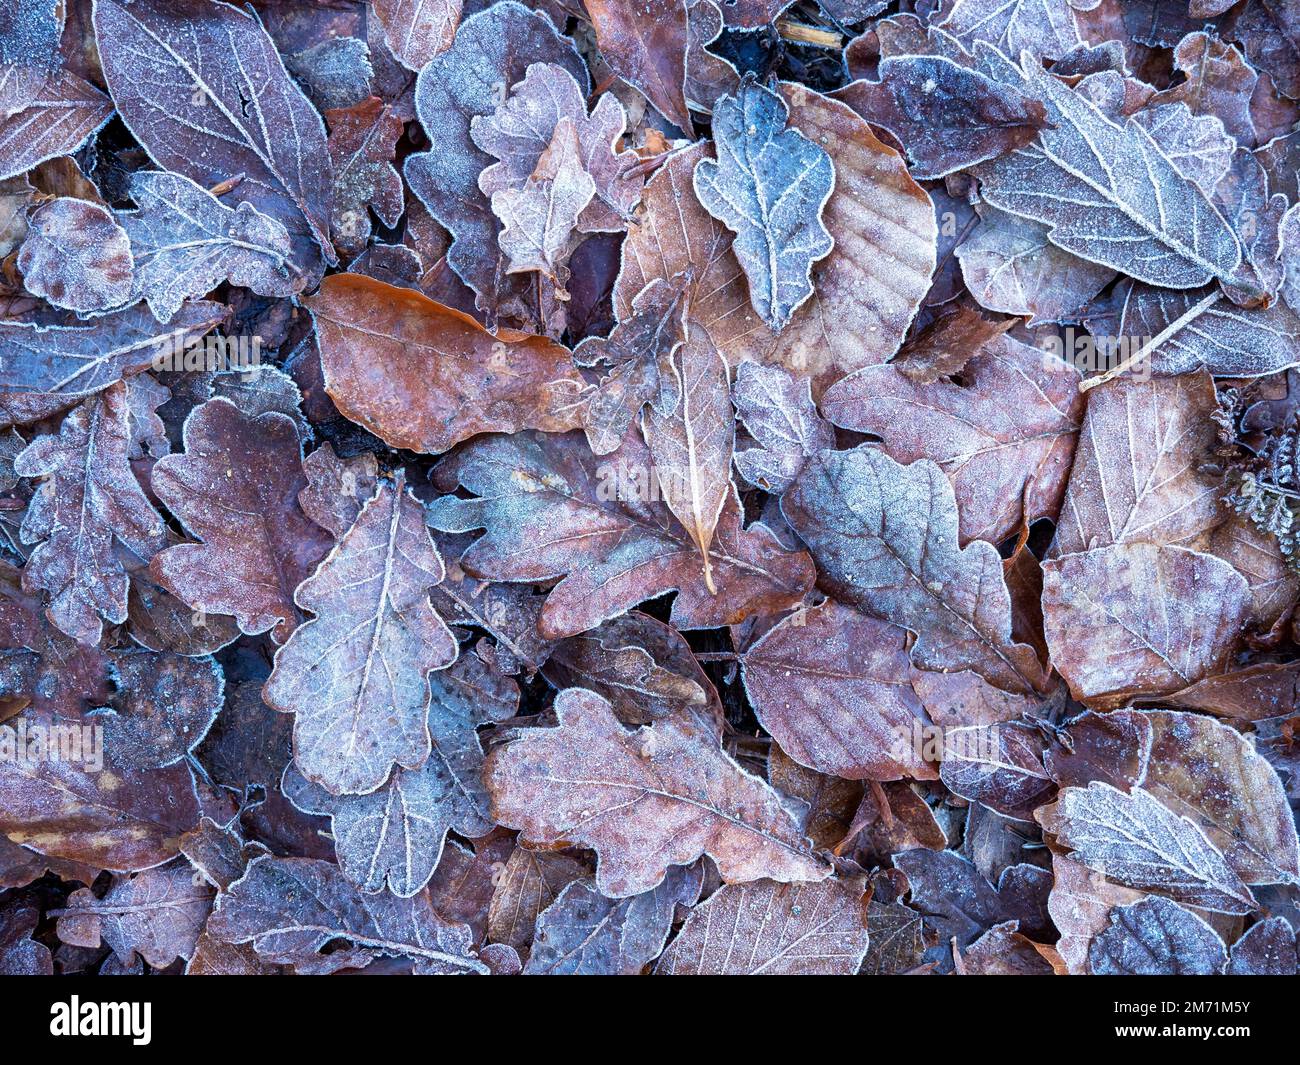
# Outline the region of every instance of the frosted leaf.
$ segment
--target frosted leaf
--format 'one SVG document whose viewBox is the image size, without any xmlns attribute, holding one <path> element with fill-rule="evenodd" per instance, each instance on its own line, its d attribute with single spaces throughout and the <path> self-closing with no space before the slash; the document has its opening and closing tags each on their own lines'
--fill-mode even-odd
<svg viewBox="0 0 1300 1065">
<path fill-rule="evenodd" d="M 129 462 L 130 432 L 125 384 L 119 382 L 67 415 L 58 433 L 39 437 L 13 461 L 18 476 L 48 478 L 43 491 L 49 506 L 30 510 L 23 522 L 24 541 L 38 544 L 24 569 L 24 588 L 30 592 L 45 591 L 50 597 L 48 616 L 59 629 L 85 645 L 99 644 L 104 623 L 119 624 L 127 618 L 128 577 L 114 547 L 119 541 L 143 559 L 151 558 L 165 543 L 165 526 L 135 477 Z"/>
<path fill-rule="evenodd" d="M 1231 947 L 1229 963 L 1225 971 L 1229 975 L 1273 975 L 1280 976 L 1297 975 L 1297 956 L 1296 935 L 1286 918 L 1274 916 L 1260 921 L 1243 934 Z"/>
<path fill-rule="evenodd" d="M 386 893 L 366 895 L 348 881 L 337 867 L 319 860 L 263 856 L 252 860 L 245 875 L 221 895 L 208 924 L 208 933 L 227 943 L 250 943 L 264 961 L 293 966 L 301 974 L 321 974 L 364 965 L 379 956 L 410 959 L 417 973 L 488 973 L 488 966 L 473 956 L 470 931 L 466 926 L 445 921 L 434 911 L 427 892 L 403 900 Z M 347 948 L 323 953 L 324 947 L 340 939 L 348 942 Z"/>
<path fill-rule="evenodd" d="M 1120 542 L 1184 543 L 1222 521 L 1219 499 L 1222 483 L 1202 470 L 1216 432 L 1210 417 L 1216 406 L 1213 383 L 1207 375 L 1199 374 L 1170 379 L 1139 380 L 1125 376 L 1091 390 L 1057 531 L 1049 554 L 1054 557 Z"/>
<path fill-rule="evenodd" d="M 94 26 L 105 77 L 119 113 L 136 138 L 161 168 L 186 176 L 205 189 L 243 173 L 237 195 L 284 225 L 295 238 L 295 257 L 306 270 L 318 269 L 313 243 L 333 262 L 329 233 L 330 166 L 324 124 L 315 108 L 287 73 L 278 50 L 256 14 L 211 0 L 99 0 L 94 7 Z"/>
<path fill-rule="evenodd" d="M 996 549 L 982 540 L 958 547 L 958 511 L 951 486 L 935 463 L 923 460 L 904 467 L 870 444 L 848 451 L 823 451 L 812 457 L 782 500 L 782 513 L 809 548 L 818 565 L 820 587 L 841 602 L 917 633 L 910 656 L 921 669 L 973 670 L 998 687 L 1017 692 L 1030 692 L 1043 683 L 1042 669 L 1033 649 L 1012 637 L 1011 602 Z"/>
<path fill-rule="evenodd" d="M 859 114 L 895 135 L 913 161 L 912 172 L 917 179 L 939 178 L 1029 144 L 1046 121 L 1042 104 L 1015 88 L 941 56 L 913 55 L 883 57 L 878 68 L 878 82 L 855 81 L 836 94 Z"/>
<path fill-rule="evenodd" d="M 31 214 L 27 236 L 16 261 L 27 290 L 57 306 L 81 313 L 99 311 L 119 306 L 131 300 L 133 285 L 132 251 L 127 236 L 107 208 L 80 199 L 60 197 L 42 205 Z"/>
<path fill-rule="evenodd" d="M 1032 821 L 1034 810 L 1050 801 L 1057 790 L 1043 762 L 1044 737 L 1034 726 L 1010 722 L 946 729 L 940 779 L 954 793 L 1017 820 Z"/>
<path fill-rule="evenodd" d="M 375 0 L 372 13 L 382 27 L 385 41 L 395 57 L 411 70 L 418 71 L 437 55 L 451 47 L 461 16 L 462 0 Z"/>
<path fill-rule="evenodd" d="M 60 911 L 58 929 L 61 940 L 89 947 L 99 947 L 101 937 L 124 962 L 137 952 L 148 965 L 161 970 L 179 958 L 189 959 L 211 909 L 214 893 L 207 885 L 197 881 L 190 866 L 182 860 L 160 868 L 115 878 L 103 897 L 96 897 L 89 888 L 80 889 L 68 897 L 66 910 Z M 76 936 L 65 934 L 70 923 L 76 924 Z"/>
<path fill-rule="evenodd" d="M 581 880 L 569 884 L 546 910 L 539 915 L 525 975 L 637 975 L 660 954 L 672 928 L 676 908 L 694 906 L 704 881 L 701 862 L 688 867 L 671 866 L 663 882 L 645 893 L 621 899 L 608 899 L 598 892 L 593 881 Z"/>
<path fill-rule="evenodd" d="M 808 456 L 821 449 L 834 447 L 834 428 L 817 413 L 807 381 L 801 382 L 783 368 L 743 361 L 737 369 L 733 392 L 737 413 L 746 430 L 760 446 L 739 450 L 735 457 L 736 468 L 746 481 L 769 492 L 780 494 L 794 481 Z"/>
<path fill-rule="evenodd" d="M 1223 299 L 1204 304 L 1214 290 L 1174 291 L 1132 282 L 1125 294 L 1120 331 L 1126 337 L 1166 338 L 1147 353 L 1144 366 L 1159 375 L 1178 375 L 1204 370 L 1215 376 L 1256 377 L 1278 372 L 1300 364 L 1300 345 L 1295 341 L 1300 332 L 1300 316 L 1282 300 L 1266 308 L 1243 308 Z"/>
<path fill-rule="evenodd" d="M 483 836 L 494 827 L 481 778 L 484 758 L 475 728 L 509 718 L 518 710 L 518 690 L 514 683 L 491 672 L 477 657 L 470 655 L 430 677 L 433 693 L 427 721 L 434 748 L 423 765 L 413 769 L 395 769 L 381 787 L 366 795 L 334 795 L 302 778 L 292 763 L 286 771 L 283 785 L 286 796 L 304 812 L 332 816 L 331 832 L 341 867 L 350 880 L 369 893 L 386 889 L 401 898 L 411 898 L 427 884 L 439 862 L 448 830 L 468 838 Z"/>
<path fill-rule="evenodd" d="M 649 453 L 636 433 L 630 433 L 617 452 L 597 461 L 580 435 L 556 436 L 520 434 L 477 438 L 452 457 L 446 469 L 448 490 L 457 481 L 480 498 L 441 497 L 428 507 L 430 525 L 453 533 L 486 528 L 459 561 L 465 572 L 484 579 L 537 582 L 563 577 L 549 592 L 537 629 L 548 640 L 575 635 L 670 589 L 678 589 L 670 621 L 680 629 L 734 624 L 753 614 L 783 610 L 801 602 L 812 581 L 812 564 L 805 553 L 785 549 L 762 523 L 742 529 L 739 501 L 732 488 L 709 551 L 717 595 L 710 594 L 700 579 L 699 548 L 654 493 Z"/>
<path fill-rule="evenodd" d="M 978 41 L 986 42 L 1008 55 L 1017 57 L 1023 49 L 1045 58 L 1060 58 L 1082 43 L 1071 4 L 1063 0 L 956 0 L 939 26 L 969 49 Z"/>
<path fill-rule="evenodd" d="M 502 221 L 503 228 L 498 238 L 501 248 L 509 258 L 508 273 L 536 271 L 556 286 L 557 298 L 567 298 L 567 260 L 581 238 L 576 232 L 579 217 L 595 195 L 595 183 L 583 167 L 579 150 L 578 131 L 570 118 L 558 120 L 551 141 L 539 158 L 535 169 L 521 188 L 502 189 L 491 195 L 492 209 Z"/>
<path fill-rule="evenodd" d="M 160 322 L 170 322 L 189 297 L 203 296 L 226 280 L 265 296 L 290 296 L 307 281 L 289 261 L 291 250 L 289 234 L 282 224 L 243 201 L 232 209 L 185 176 L 162 172 L 139 172 L 132 176 L 131 193 L 139 209 L 117 216 L 128 236 L 135 263 L 135 292 L 146 300 Z"/>
<path fill-rule="evenodd" d="M 770 328 L 780 331 L 813 292 L 812 264 L 828 256 L 835 243 L 821 216 L 835 184 L 835 169 L 828 154 L 796 129 L 786 128 L 790 110 L 781 95 L 753 82 L 745 82 L 734 97 L 722 97 L 714 107 L 713 131 L 718 160 L 702 159 L 695 168 L 694 187 L 701 204 L 737 236 L 732 249 L 746 275 L 753 307 Z"/>
<path fill-rule="evenodd" d="M 274 639 L 282 643 L 300 619 L 294 601 L 294 590 L 329 550 L 332 538 L 303 514 L 295 499 L 305 484 L 300 435 L 292 420 L 277 411 L 250 418 L 226 398 L 215 398 L 195 408 L 184 424 L 185 453 L 166 456 L 155 464 L 152 474 L 153 492 L 181 522 L 188 533 L 202 541 L 169 547 L 155 556 L 151 565 L 155 579 L 180 600 L 203 612 L 234 615 L 243 633 L 254 634 L 274 630 Z"/>
<path fill-rule="evenodd" d="M 185 304 L 177 317 L 164 328 L 142 304 L 74 326 L 45 326 L 20 322 L 0 322 L 0 427 L 40 420 L 73 406 L 85 396 L 100 391 L 122 378 L 149 368 L 159 355 L 171 354 L 175 337 L 198 339 L 229 316 L 229 308 L 213 302 L 196 301 Z"/>
<path fill-rule="evenodd" d="M 1253 740 L 1223 722 L 1204 716 L 1174 711 L 1146 711 L 1152 730 L 1150 765 L 1142 785 L 1168 807 L 1196 822 L 1247 884 L 1300 883 L 1300 844 L 1283 785 L 1267 759 L 1256 750 Z"/>
<path fill-rule="evenodd" d="M 569 71 L 585 94 L 588 84 L 586 69 L 571 41 L 559 35 L 548 16 L 507 0 L 474 14 L 461 24 L 451 49 L 435 57 L 420 70 L 415 97 L 419 119 L 432 144 L 432 151 L 409 156 L 404 165 L 405 179 L 436 221 L 449 230 L 454 239 L 447 258 L 454 272 L 477 294 L 480 307 L 492 316 L 509 292 L 504 283 L 505 264 L 497 242 L 499 224 L 478 184 L 479 174 L 494 160 L 471 141 L 470 130 L 474 117 L 492 115 L 533 63 L 554 63 Z"/>
<path fill-rule="evenodd" d="M 574 362 L 583 367 L 609 368 L 589 399 L 583 427 L 593 452 L 599 456 L 616 451 L 633 420 L 648 402 L 672 409 L 678 405 L 677 374 L 669 360 L 686 335 L 687 295 L 681 290 L 689 280 L 683 274 L 672 279 L 654 278 L 632 301 L 630 307 L 622 311 L 609 337 L 588 337 L 578 344 L 573 353 Z"/>
<path fill-rule="evenodd" d="M 1091 707 L 1107 709 L 1123 705 L 1134 696 L 1174 692 L 1228 667 L 1247 614 L 1249 592 L 1245 579 L 1227 563 L 1214 556 L 1179 547 L 1140 542 L 1122 543 L 1056 558 L 1044 563 L 1043 615 L 1047 641 L 1053 663 L 1069 685 L 1073 696 Z M 1096 639 L 1080 640 L 1079 632 L 1098 632 Z"/>
<path fill-rule="evenodd" d="M 329 128 L 329 148 L 333 171 L 333 199 L 331 221 L 334 242 L 340 252 L 350 257 L 364 251 L 371 237 L 370 208 L 389 229 L 397 225 L 404 210 L 403 187 L 394 159 L 397 143 L 403 136 L 404 124 L 392 106 L 386 106 L 380 98 L 372 96 L 351 107 L 326 111 Z"/>
<path fill-rule="evenodd" d="M 1036 814 L 1045 831 L 1054 835 L 1061 846 L 1071 849 L 1074 859 L 1125 885 L 1156 892 L 1204 909 L 1233 914 L 1249 913 L 1257 904 L 1253 894 L 1197 825 L 1164 805 L 1145 789 L 1137 786 L 1127 793 L 1096 780 L 1086 788 L 1065 788 L 1056 803 Z"/>
<path fill-rule="evenodd" d="M 960 264 L 962 278 L 980 305 L 990 310 L 1029 317 L 1036 323 L 1074 320 L 1114 276 L 1114 271 L 1076 256 L 1050 242 L 1047 227 L 986 206 L 979 224 L 967 239 L 955 247 L 955 256 Z"/>
<path fill-rule="evenodd" d="M 976 168 L 983 196 L 994 206 L 1048 225 L 1050 240 L 1071 253 L 1150 283 L 1173 288 L 1195 288 L 1213 279 L 1229 280 L 1241 262 L 1242 251 L 1234 234 L 1207 197 L 1192 181 L 1182 175 L 1147 131 L 1133 120 L 1121 126 L 1107 118 L 1092 102 L 1040 68 L 1039 60 L 1026 52 L 1022 59 L 1022 87 L 1044 100 L 1052 127 L 1040 131 L 1036 143 Z M 1018 78 L 1013 67 L 1005 76 Z"/>
<path fill-rule="evenodd" d="M 1109 926 L 1097 935 L 1088 952 L 1089 971 L 1095 975 L 1214 975 L 1222 972 L 1228 959 L 1223 941 L 1211 926 L 1194 913 L 1165 898 L 1153 897 L 1112 911 Z"/>
<path fill-rule="evenodd" d="M 747 650 L 742 658 L 744 685 L 760 722 L 788 755 L 801 764 L 826 774 L 853 779 L 891 780 L 906 777 L 933 779 L 937 774 L 913 741 L 914 731 L 928 721 L 911 685 L 905 632 L 828 600 L 784 619 Z"/>
<path fill-rule="evenodd" d="M 831 871 L 814 857 L 796 819 L 775 790 L 743 770 L 720 749 L 717 738 L 688 722 L 670 718 L 632 732 L 621 726 L 605 699 L 581 689 L 567 689 L 556 698 L 558 727 L 522 730 L 511 742 L 490 752 L 485 776 L 495 818 L 533 843 L 550 844 L 565 840 L 594 849 L 598 854 L 597 886 L 606 897 L 621 898 L 649 891 L 663 880 L 670 865 L 689 864 L 705 853 L 714 858 L 725 881 L 737 882 L 769 877 L 784 881 L 823 880 Z"/>
<path fill-rule="evenodd" d="M 763 880 L 750 884 L 724 886 L 691 911 L 683 927 L 658 962 L 655 972 L 662 975 L 855 975 L 867 951 L 868 937 L 860 882 L 826 880 L 816 884 L 784 884 Z"/>
<path fill-rule="evenodd" d="M 1078 391 L 1079 373 L 1063 361 L 1002 334 L 989 340 L 970 356 L 963 369 L 960 384 L 944 377 L 927 384 L 913 381 L 904 362 L 865 367 L 832 386 L 822 400 L 824 416 L 839 426 L 883 437 L 885 451 L 900 463 L 934 460 L 952 484 L 960 517 L 960 540 L 982 539 L 997 544 L 1025 523 L 1058 514 L 1085 406 Z"/>
<path fill-rule="evenodd" d="M 730 248 L 731 234 L 702 207 L 691 184 L 692 171 L 708 150 L 703 143 L 673 154 L 645 187 L 645 213 L 624 242 L 621 269 L 614 293 L 614 307 L 621 320 L 640 291 L 655 278 L 670 279 L 689 271 L 690 319 L 704 326 L 729 363 L 736 366 L 746 360 L 787 367 L 798 377 L 811 379 L 815 399 L 826 386 L 853 369 L 887 360 L 896 352 L 926 294 L 935 266 L 937 231 L 934 207 L 925 191 L 911 177 L 901 156 L 876 138 L 867 123 L 847 106 L 796 84 L 784 84 L 780 90 L 790 109 L 791 124 L 835 159 L 835 188 L 821 216 L 836 245 L 813 269 L 813 294 L 780 334 L 767 327 L 751 305 L 743 272 Z"/>
<path fill-rule="evenodd" d="M 415 770 L 430 756 L 431 742 L 427 721 L 430 705 L 429 672 L 449 665 L 458 654 L 455 640 L 428 602 L 428 589 L 443 579 L 444 567 L 424 525 L 422 514 L 399 472 L 395 484 L 384 484 L 316 572 L 296 589 L 295 603 L 317 616 L 298 628 L 276 655 L 275 668 L 264 690 L 265 701 L 275 709 L 294 713 L 294 761 L 304 776 L 334 794 L 366 794 L 380 787 L 395 764 Z"/>
<path fill-rule="evenodd" d="M 689 136 L 692 128 L 685 97 L 687 31 L 687 0 L 644 0 L 637 5 L 611 0 L 590 0 L 584 7 L 594 28 L 600 53 L 616 74 L 641 92 L 662 114 Z"/>
<path fill-rule="evenodd" d="M 623 232 L 640 198 L 643 178 L 625 173 L 639 162 L 634 152 L 617 148 L 626 128 L 627 115 L 617 97 L 610 93 L 602 94 L 589 117 L 583 89 L 564 66 L 540 62 L 530 66 L 524 78 L 492 115 L 477 116 L 471 121 L 470 136 L 478 147 L 501 161 L 486 167 L 477 180 L 482 193 L 490 197 L 504 190 L 522 188 L 535 171 L 542 156 L 553 141 L 560 121 L 568 119 L 577 133 L 577 151 L 582 167 L 594 183 L 594 197 L 579 214 L 578 230 Z"/>
<path fill-rule="evenodd" d="M 69 71 L 61 70 L 45 74 L 33 66 L 0 65 L 0 180 L 23 174 L 47 159 L 72 153 L 93 133 L 100 129 L 114 114 L 113 102 L 100 90 Z"/>
<path fill-rule="evenodd" d="M 722 510 L 734 491 L 731 478 L 735 417 L 730 395 L 728 368 L 705 331 L 697 328 L 667 357 L 673 378 L 670 388 L 671 401 L 661 398 L 644 416 L 642 427 L 665 504 L 698 546 L 703 562 L 703 580 L 710 593 L 716 593 L 709 552 Z"/>
</svg>

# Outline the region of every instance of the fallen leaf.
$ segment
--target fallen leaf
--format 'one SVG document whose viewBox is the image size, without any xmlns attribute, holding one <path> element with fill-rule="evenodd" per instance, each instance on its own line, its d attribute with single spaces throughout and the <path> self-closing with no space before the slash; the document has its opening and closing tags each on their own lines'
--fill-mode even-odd
<svg viewBox="0 0 1300 1065">
<path fill-rule="evenodd" d="M 529 428 L 558 433 L 581 425 L 585 386 L 566 348 L 545 338 L 502 328 L 494 336 L 468 316 L 412 291 L 357 275 L 339 274 L 326 279 L 317 295 L 305 299 L 319 330 L 326 389 L 339 409 L 393 446 L 429 453 L 444 452 L 456 443 L 482 432 L 517 432 Z M 371 352 L 364 359 L 354 357 L 359 346 Z"/>
<path fill-rule="evenodd" d="M 819 568 L 819 586 L 839 601 L 918 634 L 909 654 L 920 668 L 946 671 L 970 669 L 1007 691 L 1030 692 L 1043 684 L 1042 668 L 1032 647 L 1014 641 L 1011 630 L 1011 605 L 996 549 L 982 540 L 958 548 L 958 515 L 952 489 L 938 466 L 927 460 L 902 467 L 878 449 L 865 444 L 848 452 L 822 451 L 812 458 L 782 499 L 782 513 L 809 548 Z"/>
<path fill-rule="evenodd" d="M 417 770 L 430 755 L 428 673 L 451 664 L 458 651 L 453 637 L 428 602 L 428 590 L 442 580 L 445 570 L 423 522 L 423 515 L 399 472 L 393 484 L 384 483 L 322 565 L 294 592 L 297 605 L 317 616 L 299 627 L 279 651 L 263 696 L 274 709 L 294 713 L 294 761 L 305 777 L 334 795 L 371 793 L 382 784 L 394 765 Z"/>
<path fill-rule="evenodd" d="M 822 881 L 831 871 L 813 856 L 794 816 L 774 790 L 739 767 L 719 749 L 716 738 L 673 718 L 630 732 L 620 724 L 605 699 L 581 689 L 568 689 L 556 699 L 557 728 L 527 730 L 489 755 L 485 776 L 495 818 L 537 844 L 572 842 L 593 848 L 598 854 L 596 881 L 602 895 L 619 899 L 650 890 L 663 880 L 670 865 L 691 863 L 707 852 L 715 861 L 725 881 L 733 883 L 768 878 L 784 881 Z"/>
<path fill-rule="evenodd" d="M 699 578 L 699 550 L 663 504 L 654 501 L 648 450 L 632 433 L 616 453 L 598 465 L 579 436 L 552 437 L 520 434 L 478 439 L 452 457 L 446 469 L 448 485 L 457 481 L 479 498 L 441 497 L 428 508 L 431 525 L 452 532 L 487 529 L 459 559 L 463 570 L 484 579 L 537 582 L 563 577 L 550 591 L 537 623 L 543 638 L 557 639 L 583 632 L 645 600 L 677 588 L 671 622 L 681 629 L 736 624 L 751 614 L 779 610 L 800 603 L 813 578 L 807 555 L 785 549 L 762 524 L 743 529 L 734 489 L 725 507 L 709 552 L 718 594 L 711 596 Z"/>
<path fill-rule="evenodd" d="M 101 311 L 127 303 L 133 291 L 133 258 L 127 235 L 108 209 L 97 204 L 63 196 L 42 205 L 30 215 L 28 233 L 16 260 L 27 290 L 56 306 L 82 313 Z"/>
<path fill-rule="evenodd" d="M 718 159 L 702 159 L 694 169 L 694 189 L 703 207 L 737 236 L 731 248 L 746 276 L 753 307 L 770 328 L 778 332 L 788 324 L 795 311 L 812 296 L 812 265 L 829 254 L 835 243 L 821 217 L 835 183 L 835 170 L 829 155 L 795 128 L 788 128 L 789 107 L 779 94 L 751 81 L 742 83 L 737 96 L 721 98 L 714 106 L 713 129 Z"/>
<path fill-rule="evenodd" d="M 200 405 L 186 420 L 184 430 L 185 453 L 163 457 L 153 467 L 152 488 L 156 495 L 200 543 L 184 543 L 159 552 L 150 564 L 154 578 L 168 591 L 192 607 L 208 613 L 234 615 L 242 632 L 255 634 L 272 630 L 278 642 L 284 642 L 299 620 L 293 592 L 327 552 L 332 540 L 302 513 L 296 497 L 306 484 L 302 469 L 302 447 L 298 430 L 287 416 L 274 412 L 249 418 L 227 399 L 217 398 Z"/>
<path fill-rule="evenodd" d="M 725 885 L 693 911 L 656 966 L 657 975 L 855 975 L 869 945 L 860 885 L 829 879 L 816 884 L 788 884 L 762 880 L 750 884 Z"/>
</svg>

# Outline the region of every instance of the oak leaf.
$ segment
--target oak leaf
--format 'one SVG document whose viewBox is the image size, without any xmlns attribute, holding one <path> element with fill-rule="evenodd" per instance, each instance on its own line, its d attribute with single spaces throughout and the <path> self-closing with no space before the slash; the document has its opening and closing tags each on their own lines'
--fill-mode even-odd
<svg viewBox="0 0 1300 1065">
<path fill-rule="evenodd" d="M 720 749 L 717 739 L 691 723 L 669 718 L 633 732 L 623 728 L 605 699 L 581 689 L 567 689 L 556 698 L 558 727 L 526 730 L 489 754 L 485 776 L 496 821 L 520 829 L 526 840 L 544 845 L 567 841 L 595 849 L 598 856 L 596 882 L 603 896 L 621 898 L 649 891 L 663 880 L 670 865 L 690 864 L 706 852 L 714 859 L 725 881 L 734 883 L 766 878 L 787 882 L 823 880 L 831 871 L 814 857 L 795 816 L 772 787 L 745 772 Z"/>
</svg>

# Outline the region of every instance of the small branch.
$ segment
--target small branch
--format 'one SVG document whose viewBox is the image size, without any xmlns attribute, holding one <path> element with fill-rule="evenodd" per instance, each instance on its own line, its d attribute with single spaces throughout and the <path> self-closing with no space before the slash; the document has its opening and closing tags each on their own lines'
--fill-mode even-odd
<svg viewBox="0 0 1300 1065">
<path fill-rule="evenodd" d="M 778 33 L 784 40 L 835 50 L 840 49 L 843 45 L 843 37 L 838 33 L 800 23 L 782 20 L 777 22 Z"/>
<path fill-rule="evenodd" d="M 1085 393 L 1091 389 L 1113 379 L 1138 364 L 1152 352 L 1219 301 L 1223 295 L 1221 290 L 1216 289 L 1168 326 L 1130 357 L 1101 375 L 1082 381 L 1079 385 L 1079 391 Z"/>
</svg>

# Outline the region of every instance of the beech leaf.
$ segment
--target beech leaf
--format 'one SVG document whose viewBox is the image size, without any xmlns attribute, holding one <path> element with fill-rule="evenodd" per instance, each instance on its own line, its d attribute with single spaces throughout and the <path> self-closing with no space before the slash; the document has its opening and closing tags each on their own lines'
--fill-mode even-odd
<svg viewBox="0 0 1300 1065">
<path fill-rule="evenodd" d="M 530 428 L 557 433 L 581 425 L 584 384 L 566 348 L 546 338 L 503 328 L 492 335 L 469 316 L 411 291 L 358 275 L 342 274 L 325 279 L 318 294 L 304 301 L 318 324 L 326 389 L 340 410 L 393 446 L 431 453 L 444 452 L 457 442 L 483 432 L 514 432 Z M 369 353 L 363 359 L 355 357 L 359 348 Z"/>
<path fill-rule="evenodd" d="M 789 884 L 763 880 L 748 884 L 724 886 L 693 911 L 655 968 L 658 975 L 854 975 L 867 951 L 868 939 L 861 885 L 832 879 L 813 884 Z"/>
</svg>

